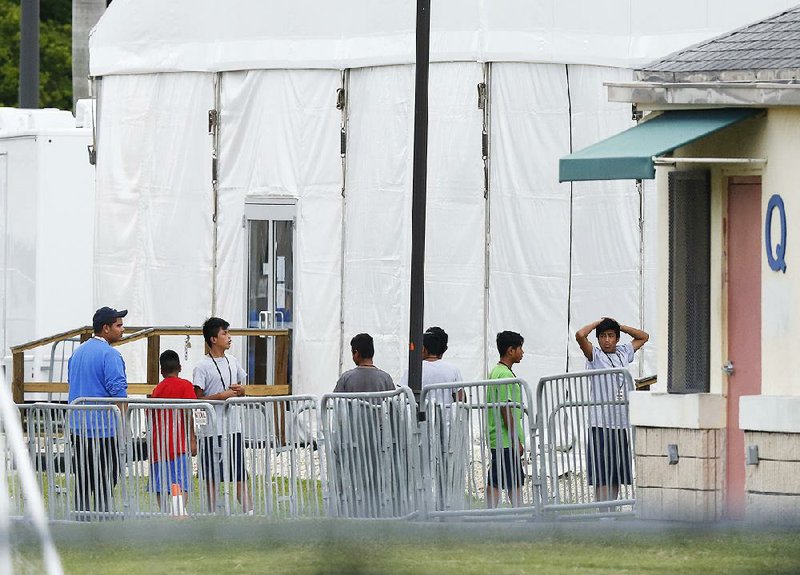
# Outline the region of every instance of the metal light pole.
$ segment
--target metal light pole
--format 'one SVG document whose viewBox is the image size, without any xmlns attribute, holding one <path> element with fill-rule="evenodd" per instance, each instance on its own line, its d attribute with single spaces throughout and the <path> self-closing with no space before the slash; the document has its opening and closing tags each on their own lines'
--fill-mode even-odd
<svg viewBox="0 0 800 575">
<path fill-rule="evenodd" d="M 422 345 L 424 302 L 424 278 L 427 166 L 428 112 L 428 94 L 430 19 L 430 0 L 418 0 L 416 18 L 416 69 L 415 94 L 412 206 L 412 239 L 411 262 L 410 308 L 408 383 L 418 401 L 420 397 L 422 369 Z"/>
<path fill-rule="evenodd" d="M 72 70 L 73 104 L 78 100 L 90 97 L 89 76 L 89 58 L 88 43 L 90 30 L 95 26 L 106 9 L 106 0 L 72 0 Z"/>
<path fill-rule="evenodd" d="M 39 108 L 39 0 L 21 0 L 19 80 L 19 108 Z"/>
</svg>

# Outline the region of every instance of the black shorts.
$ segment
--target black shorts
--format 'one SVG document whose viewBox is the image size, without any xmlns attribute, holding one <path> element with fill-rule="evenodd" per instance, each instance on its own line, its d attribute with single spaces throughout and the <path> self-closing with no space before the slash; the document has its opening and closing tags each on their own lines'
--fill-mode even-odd
<svg viewBox="0 0 800 575">
<path fill-rule="evenodd" d="M 487 485 L 493 488 L 508 489 L 521 487 L 524 483 L 524 472 L 521 457 L 516 449 L 508 448 L 490 448 L 491 458 L 491 462 L 487 478 Z M 498 459 L 502 459 L 502 473 L 501 471 Z"/>
<path fill-rule="evenodd" d="M 244 481 L 246 477 L 242 433 L 229 435 L 228 442 L 229 451 L 226 457 L 222 457 L 221 436 L 201 438 L 201 447 L 200 451 L 201 461 L 198 467 L 199 477 L 218 483 L 225 479 L 225 467 L 227 463 L 231 481 Z"/>
<path fill-rule="evenodd" d="M 594 486 L 617 485 L 623 484 L 628 485 L 632 484 L 631 461 L 631 454 L 629 444 L 627 429 L 590 427 L 587 445 L 587 467 L 588 483 Z"/>
</svg>

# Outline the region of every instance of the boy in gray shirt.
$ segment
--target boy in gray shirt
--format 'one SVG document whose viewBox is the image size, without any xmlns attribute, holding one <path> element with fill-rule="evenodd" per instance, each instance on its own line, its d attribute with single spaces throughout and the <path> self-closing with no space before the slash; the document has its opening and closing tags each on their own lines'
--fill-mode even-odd
<svg viewBox="0 0 800 575">
<path fill-rule="evenodd" d="M 203 335 L 210 353 L 196 365 L 193 374 L 193 383 L 198 399 L 217 400 L 225 400 L 246 395 L 244 387 L 246 374 L 235 357 L 225 353 L 231 346 L 231 337 L 228 332 L 229 322 L 217 317 L 211 317 L 203 323 Z M 252 502 L 245 485 L 246 475 L 244 463 L 244 453 L 240 419 L 234 415 L 230 420 L 228 454 L 219 461 L 218 455 L 221 450 L 225 407 L 219 404 L 215 405 L 217 429 L 210 432 L 201 442 L 201 463 L 199 473 L 207 483 L 210 510 L 215 509 L 218 484 L 225 476 L 225 463 L 227 463 L 231 479 L 235 480 L 237 497 L 246 513 L 252 509 Z"/>
<path fill-rule="evenodd" d="M 594 405 L 589 408 L 589 431 L 587 445 L 587 479 L 589 484 L 594 486 L 596 501 L 612 501 L 618 498 L 620 485 L 630 485 L 632 481 L 631 456 L 628 434 L 628 420 L 627 391 L 624 387 L 624 380 L 611 376 L 593 376 L 591 380 L 590 397 Z M 586 370 L 625 368 L 634 360 L 634 353 L 648 341 L 649 335 L 642 330 L 620 324 L 612 318 L 604 317 L 581 328 L 576 334 L 576 339 L 586 359 Z M 599 345 L 594 346 L 587 338 L 594 330 Z M 631 342 L 620 343 L 620 333 L 624 333 L 632 338 Z M 600 511 L 611 509 L 600 507 Z"/>
<path fill-rule="evenodd" d="M 391 377 L 388 373 L 379 369 L 373 364 L 374 350 L 373 338 L 369 334 L 361 333 L 353 337 L 350 342 L 353 361 L 357 366 L 341 375 L 334 389 L 338 393 L 390 391 L 396 389 Z"/>
</svg>

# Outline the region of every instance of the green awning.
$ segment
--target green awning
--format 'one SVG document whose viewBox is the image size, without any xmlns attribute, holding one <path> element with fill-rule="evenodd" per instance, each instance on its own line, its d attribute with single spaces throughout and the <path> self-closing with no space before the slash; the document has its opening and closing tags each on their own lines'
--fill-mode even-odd
<svg viewBox="0 0 800 575">
<path fill-rule="evenodd" d="M 561 159 L 559 163 L 559 181 L 609 180 L 626 179 L 654 179 L 655 171 L 652 158 L 664 154 L 719 130 L 761 113 L 761 109 L 741 108 L 719 108 L 721 109 L 666 111 L 654 118 Z"/>
</svg>

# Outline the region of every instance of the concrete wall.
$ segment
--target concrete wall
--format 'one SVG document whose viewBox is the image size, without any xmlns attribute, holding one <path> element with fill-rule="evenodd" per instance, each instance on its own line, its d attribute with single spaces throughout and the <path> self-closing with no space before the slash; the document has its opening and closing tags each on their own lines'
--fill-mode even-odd
<svg viewBox="0 0 800 575">
<path fill-rule="evenodd" d="M 639 427 L 636 431 L 635 458 L 637 468 L 636 481 L 637 505 L 637 517 L 644 519 L 673 520 L 706 522 L 720 519 L 723 510 L 722 497 L 723 482 L 724 429 L 688 429 Z M 677 461 L 670 462 L 668 455 L 670 445 L 677 446 Z"/>
<path fill-rule="evenodd" d="M 746 468 L 746 518 L 762 522 L 779 523 L 800 521 L 800 434 L 745 431 L 745 445 L 750 448 L 754 446 L 758 448 L 758 464 L 749 464 Z"/>
<path fill-rule="evenodd" d="M 658 519 L 707 522 L 719 519 L 723 512 L 724 467 L 725 441 L 724 416 L 725 410 L 724 398 L 718 394 L 690 394 L 684 395 L 642 392 L 633 392 L 630 396 L 630 420 L 636 431 L 635 452 L 636 472 L 637 516 L 644 519 Z M 678 456 L 670 460 L 670 450 Z"/>
<path fill-rule="evenodd" d="M 762 396 L 742 397 L 740 404 L 740 427 L 745 430 L 745 448 L 749 454 L 746 469 L 746 514 L 748 519 L 769 523 L 800 522 L 800 419 L 797 415 L 800 410 L 800 396 Z"/>
</svg>

